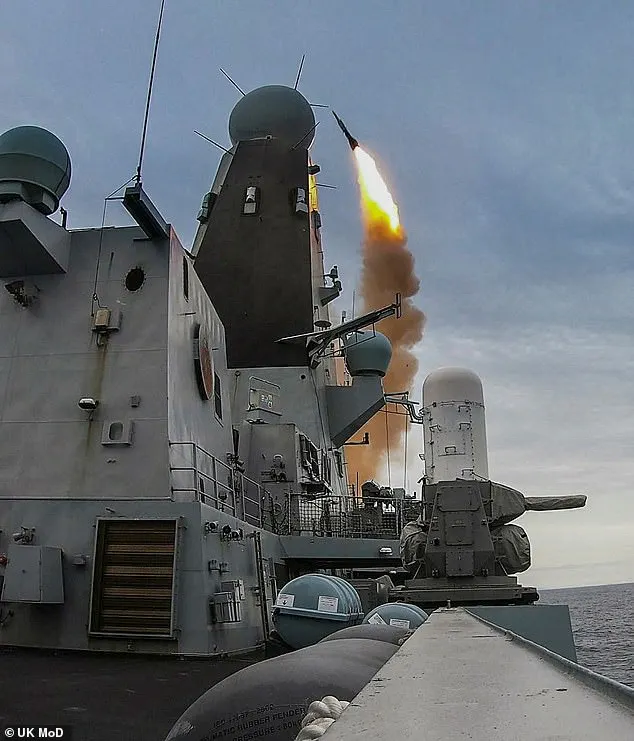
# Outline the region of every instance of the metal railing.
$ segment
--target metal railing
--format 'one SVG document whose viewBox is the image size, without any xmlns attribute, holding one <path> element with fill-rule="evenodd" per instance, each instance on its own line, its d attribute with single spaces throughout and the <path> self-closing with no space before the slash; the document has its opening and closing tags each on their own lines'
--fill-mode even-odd
<svg viewBox="0 0 634 741">
<path fill-rule="evenodd" d="M 222 462 L 210 453 L 193 442 L 170 442 L 170 467 L 172 483 L 172 493 L 192 493 L 196 500 L 211 505 L 256 527 L 264 527 L 263 509 L 263 502 L 267 501 L 268 496 L 264 489 L 256 482 L 226 463 Z"/>
<path fill-rule="evenodd" d="M 311 500 L 299 496 L 296 517 L 291 517 L 290 528 L 292 534 L 308 534 L 326 537 L 362 538 L 398 539 L 405 522 L 418 516 L 409 500 L 379 498 L 339 497 L 330 496 Z"/>
<path fill-rule="evenodd" d="M 421 503 L 412 500 L 380 497 L 336 496 L 309 497 L 302 494 L 290 493 L 282 500 L 272 497 L 268 491 L 255 481 L 192 442 L 170 442 L 170 466 L 172 493 L 185 493 L 193 495 L 194 499 L 210 505 L 250 524 L 283 535 L 310 535 L 324 537 L 398 539 L 404 523 L 419 517 Z"/>
</svg>

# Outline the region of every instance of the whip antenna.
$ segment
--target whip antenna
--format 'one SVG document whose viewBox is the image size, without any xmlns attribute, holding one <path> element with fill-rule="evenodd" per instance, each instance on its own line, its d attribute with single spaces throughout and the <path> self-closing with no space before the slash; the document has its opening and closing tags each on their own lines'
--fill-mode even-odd
<svg viewBox="0 0 634 741">
<path fill-rule="evenodd" d="M 221 73 L 225 76 L 225 78 L 244 96 L 247 94 L 240 87 L 229 75 L 223 68 L 219 68 Z"/>
<path fill-rule="evenodd" d="M 294 86 L 294 89 L 297 90 L 299 83 L 304 63 L 305 59 L 305 54 L 303 54 L 300 63 Z"/>
<path fill-rule="evenodd" d="M 138 185 L 141 181 L 141 173 L 143 161 L 146 140 L 149 116 L 151 99 L 153 87 L 157 57 L 161 30 L 165 4 L 165 0 L 162 0 L 161 2 L 153 53 L 151 69 L 144 117 L 139 159 L 135 177 L 135 181 Z"/>
</svg>

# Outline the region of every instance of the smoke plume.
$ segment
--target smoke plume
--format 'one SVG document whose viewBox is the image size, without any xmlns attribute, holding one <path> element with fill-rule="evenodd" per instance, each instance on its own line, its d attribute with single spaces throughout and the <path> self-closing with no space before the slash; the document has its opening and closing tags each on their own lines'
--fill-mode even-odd
<svg viewBox="0 0 634 741">
<path fill-rule="evenodd" d="M 359 147 L 355 152 L 358 168 L 364 230 L 363 251 L 363 263 L 360 288 L 364 314 L 394 303 L 396 292 L 402 295 L 402 314 L 400 318 L 390 317 L 381 321 L 376 329 L 386 335 L 392 344 L 393 354 L 389 369 L 384 380 L 385 393 L 411 391 L 418 368 L 418 361 L 411 351 L 423 336 L 425 316 L 413 303 L 412 298 L 418 293 L 420 284 L 415 272 L 413 255 L 407 248 L 407 236 L 398 219 L 398 210 L 371 157 Z M 369 433 L 371 445 L 348 447 L 347 452 L 350 483 L 362 483 L 376 477 L 386 455 L 393 453 L 396 459 L 400 458 L 407 417 L 388 414 L 383 409 L 369 421 L 359 434 Z M 400 485 L 400 482 L 391 481 L 392 485 Z"/>
</svg>

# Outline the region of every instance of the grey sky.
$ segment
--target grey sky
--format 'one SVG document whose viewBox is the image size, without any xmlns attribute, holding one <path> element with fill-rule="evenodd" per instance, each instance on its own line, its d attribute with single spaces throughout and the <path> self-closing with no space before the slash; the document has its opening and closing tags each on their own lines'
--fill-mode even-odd
<svg viewBox="0 0 634 741">
<path fill-rule="evenodd" d="M 576 512 L 526 515 L 521 521 L 532 540 L 535 565 L 522 581 L 544 587 L 634 580 L 634 94 L 631 79 L 634 3 L 609 0 L 511 3 L 506 0 L 469 2 L 232 0 L 168 0 L 143 177 L 146 188 L 187 245 L 194 234 L 196 213 L 218 165 L 218 152 L 192 134 L 194 127 L 227 144 L 227 118 L 239 95 L 217 71 L 223 65 L 245 90 L 264 84 L 293 84 L 300 56 L 308 53 L 300 88 L 311 102 L 331 105 L 381 163 L 398 202 L 423 285 L 419 301 L 429 320 L 419 352 L 421 372 L 414 399 L 425 374 L 439 365 L 467 365 L 482 376 L 487 404 L 491 476 L 531 495 L 587 492 L 589 507 Z M 46 125 L 66 143 L 73 161 L 73 181 L 65 201 L 71 228 L 99 225 L 104 196 L 134 173 L 158 0 L 58 0 L 53 5 L 34 0 L 4 0 L 0 6 L 0 131 L 19 124 Z M 338 185 L 338 191 L 322 190 L 321 205 L 328 262 L 338 264 L 349 292 L 356 283 L 361 235 L 356 186 L 346 144 L 328 112 L 317 108 L 320 123 L 312 153 L 322 168 L 321 181 Z M 109 213 L 111 224 L 126 219 L 115 205 Z"/>
</svg>

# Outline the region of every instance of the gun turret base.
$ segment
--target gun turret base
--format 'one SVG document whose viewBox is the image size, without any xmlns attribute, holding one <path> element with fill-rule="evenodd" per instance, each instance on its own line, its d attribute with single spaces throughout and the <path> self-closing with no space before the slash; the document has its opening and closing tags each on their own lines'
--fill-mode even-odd
<svg viewBox="0 0 634 741">
<path fill-rule="evenodd" d="M 396 588 L 390 592 L 390 601 L 402 601 L 417 605 L 424 609 L 431 609 L 446 606 L 449 601 L 452 607 L 457 606 L 492 605 L 522 605 L 531 604 L 539 600 L 539 595 L 535 587 L 526 587 L 516 584 L 509 584 L 509 578 L 504 578 L 503 583 L 494 583 L 503 579 L 483 578 L 479 584 L 476 579 L 470 579 L 468 585 L 461 586 L 444 579 L 425 579 L 408 581 L 404 587 Z"/>
</svg>

